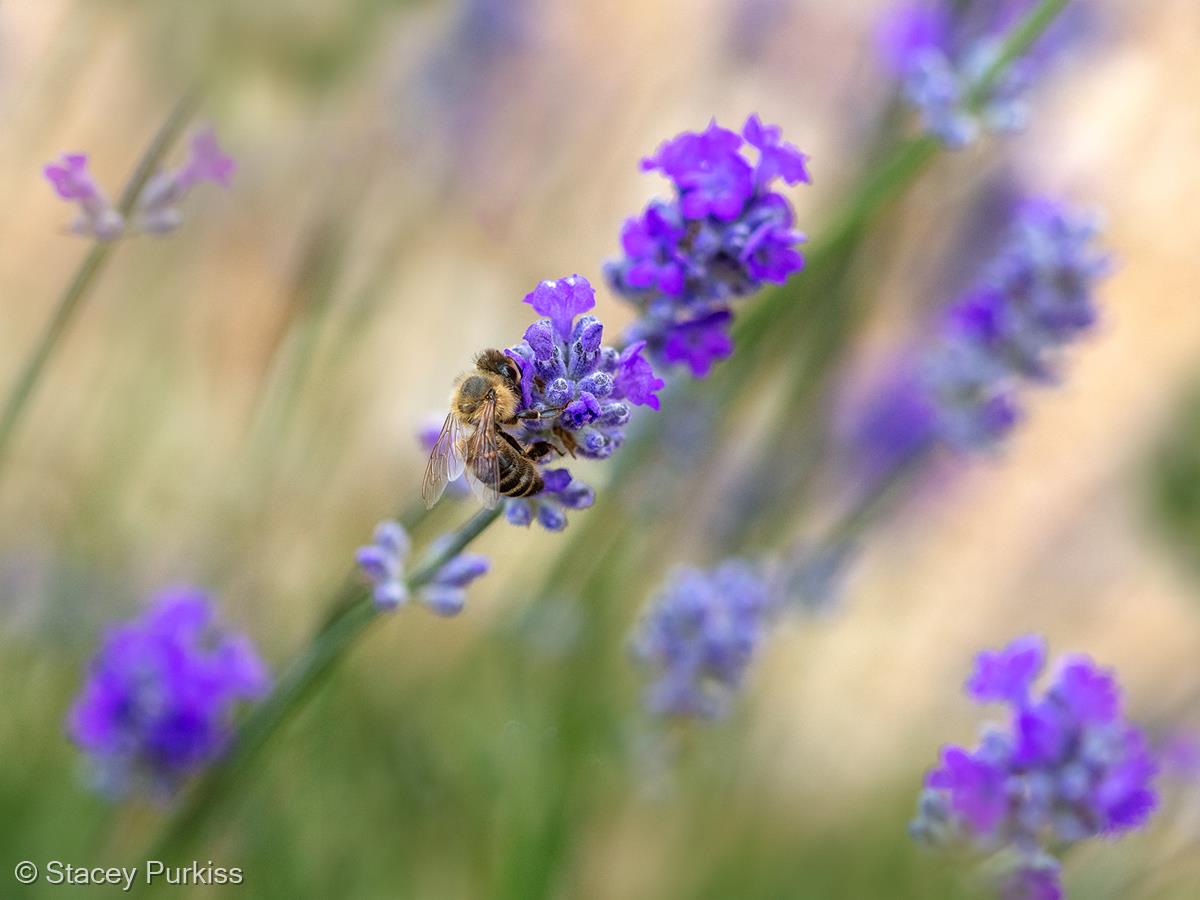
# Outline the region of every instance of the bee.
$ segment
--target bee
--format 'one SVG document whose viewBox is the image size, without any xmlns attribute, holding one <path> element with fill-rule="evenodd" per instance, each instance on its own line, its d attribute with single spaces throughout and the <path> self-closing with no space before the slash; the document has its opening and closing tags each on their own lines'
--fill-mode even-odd
<svg viewBox="0 0 1200 900">
<path fill-rule="evenodd" d="M 499 426 L 513 425 L 521 419 L 538 419 L 556 414 L 556 410 L 519 412 L 521 401 L 521 370 L 511 358 L 499 350 L 489 349 L 477 354 L 474 371 L 459 378 L 451 398 L 450 409 L 431 453 L 422 483 L 422 497 L 428 509 L 436 504 L 448 482 L 465 474 L 473 493 L 485 507 L 495 508 L 501 496 L 524 497 L 535 495 L 544 489 L 544 482 L 535 462 L 551 451 L 563 453 L 547 441 L 539 441 L 526 448 Z"/>
</svg>

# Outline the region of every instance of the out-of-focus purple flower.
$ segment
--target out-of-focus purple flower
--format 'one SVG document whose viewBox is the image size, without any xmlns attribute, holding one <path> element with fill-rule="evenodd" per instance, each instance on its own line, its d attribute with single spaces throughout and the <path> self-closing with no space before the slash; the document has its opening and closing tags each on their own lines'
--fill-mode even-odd
<svg viewBox="0 0 1200 900">
<path fill-rule="evenodd" d="M 197 184 L 208 180 L 229 188 L 236 163 L 220 148 L 212 128 L 206 127 L 193 134 L 189 147 L 189 157 L 177 170 L 156 173 L 147 183 L 138 199 L 135 221 L 141 231 L 152 234 L 166 234 L 176 229 L 183 221 L 178 206 Z"/>
<path fill-rule="evenodd" d="M 178 205 L 195 185 L 203 181 L 212 181 L 228 187 L 235 167 L 234 160 L 222 151 L 211 128 L 205 128 L 193 134 L 188 160 L 178 170 L 156 173 L 148 180 L 138 196 L 129 224 L 131 230 L 152 234 L 166 234 L 176 229 L 183 221 Z M 87 156 L 82 154 L 65 154 L 60 163 L 47 165 L 43 171 L 60 198 L 78 203 L 82 214 L 70 226 L 74 233 L 103 240 L 113 240 L 126 233 L 126 221 L 87 172 Z"/>
<path fill-rule="evenodd" d="M 640 215 L 626 220 L 621 233 L 622 257 L 606 262 L 605 275 L 616 292 L 639 308 L 639 317 L 627 336 L 630 341 L 644 341 L 652 360 L 687 364 L 695 377 L 704 377 L 713 362 L 730 354 L 733 345 L 727 331 L 732 300 L 758 290 L 766 283 L 782 283 L 803 267 L 804 260 L 797 247 L 805 237 L 794 228 L 794 214 L 788 199 L 771 188 L 778 179 L 790 184 L 810 183 L 806 156 L 791 144 L 783 141 L 779 127 L 764 124 L 752 114 L 739 135 L 712 122 L 704 132 L 685 132 L 663 143 L 652 156 L 642 161 L 643 171 L 659 171 L 670 180 L 676 194 L 671 201 L 653 200 Z M 745 152 L 747 148 L 758 157 L 752 162 Z"/>
<path fill-rule="evenodd" d="M 63 154 L 60 162 L 47 164 L 42 171 L 61 199 L 78 204 L 79 214 L 72 224 L 71 229 L 74 233 L 103 240 L 112 240 L 120 237 L 124 230 L 124 220 L 94 180 L 88 170 L 88 158 L 86 154 Z"/>
<path fill-rule="evenodd" d="M 711 570 L 688 568 L 675 572 L 653 600 L 633 639 L 633 655 L 655 675 L 646 693 L 647 706 L 657 715 L 713 717 L 722 713 L 731 694 L 738 689 L 762 639 L 775 605 L 766 579 L 757 566 L 742 559 L 727 560 Z"/>
<path fill-rule="evenodd" d="M 380 609 L 391 610 L 406 604 L 410 597 L 406 576 L 406 566 L 412 542 L 403 526 L 393 521 L 383 521 L 376 527 L 372 543 L 360 548 L 356 553 L 357 566 L 372 584 L 374 604 Z M 427 583 L 418 590 L 416 598 L 434 613 L 443 616 L 456 616 L 465 607 L 466 589 L 471 582 L 487 573 L 489 564 L 485 556 L 463 553 L 449 559 Z M 431 543 L 428 554 L 435 557 L 447 547 L 450 536 L 445 535 Z"/>
<path fill-rule="evenodd" d="M 505 513 L 512 524 L 529 525 L 534 521 L 555 532 L 566 526 L 566 510 L 590 507 L 595 497 L 589 486 L 573 480 L 566 469 L 553 468 L 559 455 L 604 460 L 613 454 L 624 442 L 624 427 L 631 416 L 631 404 L 660 408 L 656 392 L 664 385 L 641 354 L 643 347 L 635 343 L 621 352 L 603 345 L 603 325 L 593 316 L 585 313 L 595 306 L 594 291 L 587 279 L 576 275 L 542 282 L 524 301 L 545 317 L 529 326 L 521 342 L 505 351 L 521 369 L 522 414 L 536 412 L 540 416 L 523 418 L 510 432 L 523 447 L 545 442 L 556 450 L 539 461 L 546 484 L 544 491 L 530 498 L 508 498 Z"/>
<path fill-rule="evenodd" d="M 237 704 L 261 698 L 270 686 L 269 674 L 248 638 L 220 628 L 209 596 L 196 588 L 180 587 L 163 590 L 140 617 L 110 630 L 92 664 L 86 681 L 68 716 L 68 730 L 72 740 L 91 756 L 103 790 L 116 794 L 144 785 L 162 797 L 174 793 L 186 779 L 218 757 L 230 739 L 232 718 Z"/>
<path fill-rule="evenodd" d="M 961 449 L 987 449 L 995 446 L 1020 420 L 1015 391 L 1022 382 L 1046 383 L 1055 381 L 1059 351 L 1089 329 L 1097 317 L 1092 294 L 1097 281 L 1109 271 L 1109 259 L 1094 246 L 1099 229 L 1095 220 L 1054 202 L 1040 199 L 1025 202 L 1018 211 L 1007 244 L 985 269 L 980 282 L 946 312 L 938 342 L 924 358 L 921 375 L 924 390 L 934 409 L 937 432 L 947 443 Z"/>
<path fill-rule="evenodd" d="M 194 134 L 191 140 L 189 157 L 176 175 L 180 191 L 185 192 L 196 184 L 205 181 L 211 181 L 227 188 L 231 185 L 232 176 L 236 167 L 235 161 L 222 150 L 217 141 L 215 133 L 211 127 L 205 127 Z"/>
<path fill-rule="evenodd" d="M 706 376 L 715 362 L 728 357 L 733 352 L 733 342 L 727 331 L 732 315 L 728 310 L 718 310 L 703 317 L 669 327 L 665 333 L 660 355 L 667 362 L 687 365 L 694 377 L 701 378 Z"/>
<path fill-rule="evenodd" d="M 1142 732 L 1123 718 L 1115 676 L 1083 656 L 1063 659 L 1052 682 L 1040 697 L 1030 689 L 1045 665 L 1045 644 L 1039 637 L 1022 637 L 1001 650 L 980 653 L 966 692 L 978 702 L 1005 702 L 1012 712 L 1009 727 L 988 729 L 975 750 L 952 746 L 943 750 L 942 765 L 931 772 L 911 830 L 914 837 L 934 845 L 969 843 L 988 853 L 1008 846 L 1019 859 L 1003 888 L 1003 897 L 1055 897 L 1059 889 L 1057 865 L 1045 852 L 1098 836 L 1114 836 L 1143 826 L 1158 803 L 1153 783 L 1158 768 Z"/>
<path fill-rule="evenodd" d="M 1008 873 L 1000 885 L 1000 900 L 1062 900 L 1064 895 L 1061 883 L 1061 868 L 1058 861 L 1046 854 L 1037 854 L 1032 858 L 1023 860 L 1019 866 Z"/>
<path fill-rule="evenodd" d="M 853 452 L 853 459 L 862 479 L 869 484 L 876 484 L 935 443 L 938 437 L 936 411 L 911 360 L 892 365 L 881 377 L 869 381 L 868 388 L 846 406 L 850 411 L 846 428 L 846 442 Z"/>
<path fill-rule="evenodd" d="M 941 0 L 918 0 L 890 6 L 878 25 L 877 40 L 882 64 L 900 80 L 905 97 L 920 114 L 924 128 L 954 149 L 972 143 L 984 127 L 1001 132 L 1020 130 L 1029 118 L 1025 95 L 1032 83 L 1079 32 L 1081 14 L 1077 8 L 1055 22 L 1022 59 L 1013 64 L 992 88 L 973 105 L 972 92 L 998 57 L 1004 37 L 1035 5 L 1034 0 L 1001 0 L 991 3 L 952 4 Z"/>
<path fill-rule="evenodd" d="M 1044 640 L 1035 634 L 1018 639 L 1000 651 L 982 651 L 978 657 L 975 671 L 967 683 L 968 695 L 979 702 L 1009 702 L 1023 706 L 1027 701 L 1031 685 L 1044 666 L 1046 649 Z"/>
</svg>

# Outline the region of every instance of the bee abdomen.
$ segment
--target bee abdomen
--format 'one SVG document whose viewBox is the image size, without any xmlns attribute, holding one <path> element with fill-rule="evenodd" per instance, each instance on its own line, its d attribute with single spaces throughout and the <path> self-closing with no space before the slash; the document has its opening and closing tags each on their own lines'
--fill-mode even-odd
<svg viewBox="0 0 1200 900">
<path fill-rule="evenodd" d="M 532 495 L 542 490 L 544 486 L 543 479 L 533 464 L 527 460 L 519 458 L 502 458 L 501 465 L 500 482 L 497 489 L 501 495 L 512 497 L 523 497 Z"/>
</svg>

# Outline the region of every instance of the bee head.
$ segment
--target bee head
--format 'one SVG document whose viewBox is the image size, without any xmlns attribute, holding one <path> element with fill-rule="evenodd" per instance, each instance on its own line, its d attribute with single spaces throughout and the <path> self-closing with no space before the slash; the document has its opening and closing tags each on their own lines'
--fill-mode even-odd
<svg viewBox="0 0 1200 900">
<path fill-rule="evenodd" d="M 515 389 L 519 387 L 521 376 L 521 370 L 510 357 L 498 350 L 489 349 L 481 352 L 476 359 L 476 366 L 479 370 L 497 375 Z"/>
</svg>

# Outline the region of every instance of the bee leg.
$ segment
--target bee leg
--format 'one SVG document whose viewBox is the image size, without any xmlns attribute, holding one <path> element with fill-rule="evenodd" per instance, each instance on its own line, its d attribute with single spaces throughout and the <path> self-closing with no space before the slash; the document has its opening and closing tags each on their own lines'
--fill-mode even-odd
<svg viewBox="0 0 1200 900">
<path fill-rule="evenodd" d="M 532 409 L 516 414 L 514 419 L 519 420 L 538 420 L 556 417 L 566 407 L 556 407 L 543 410 Z"/>
<path fill-rule="evenodd" d="M 524 452 L 527 457 L 532 460 L 538 460 L 548 455 L 551 451 L 555 452 L 560 456 L 566 455 L 563 450 L 548 441 L 537 441 L 529 446 Z"/>
</svg>

